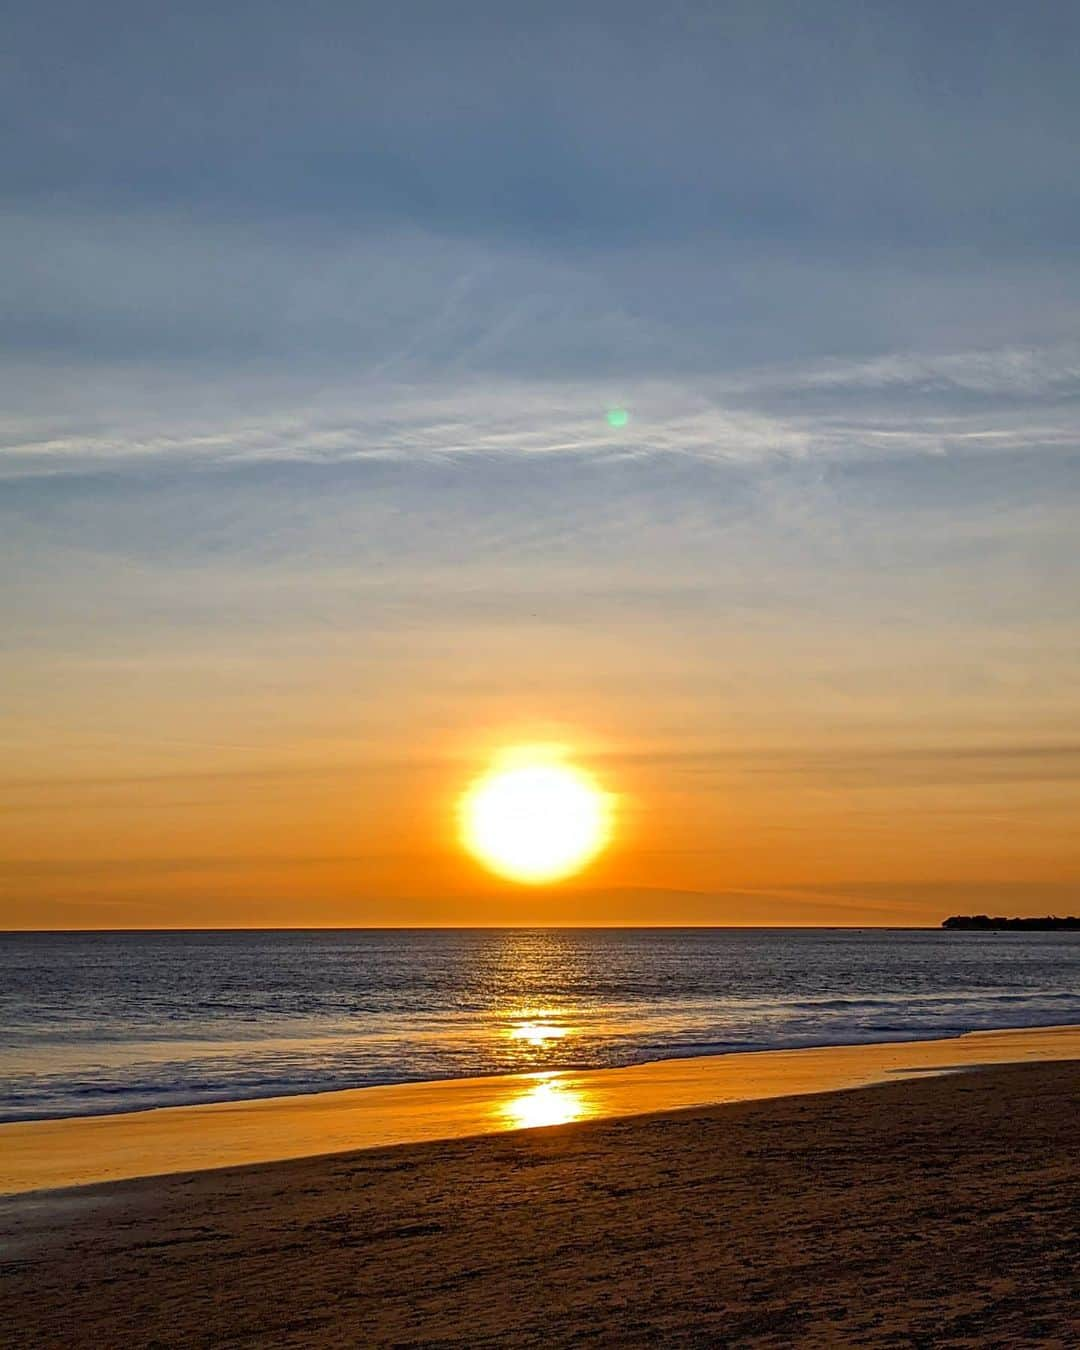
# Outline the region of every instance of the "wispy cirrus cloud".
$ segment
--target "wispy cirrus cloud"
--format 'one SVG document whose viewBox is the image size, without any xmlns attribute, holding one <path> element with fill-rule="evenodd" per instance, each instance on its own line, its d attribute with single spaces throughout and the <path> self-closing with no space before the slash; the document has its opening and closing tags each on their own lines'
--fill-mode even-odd
<svg viewBox="0 0 1080 1350">
<path fill-rule="evenodd" d="M 644 378 L 524 381 L 504 378 L 392 383 L 368 376 L 330 385 L 247 377 L 233 391 L 207 390 L 174 378 L 161 379 L 151 407 L 142 406 L 155 377 L 148 372 L 71 372 L 86 396 L 86 408 L 0 418 L 0 475 L 11 477 L 159 465 L 239 465 L 267 461 L 335 464 L 374 458 L 403 461 L 476 456 L 594 455 L 601 458 L 682 455 L 710 461 L 765 465 L 777 459 L 851 460 L 950 454 L 1045 453 L 1073 449 L 1080 437 L 1080 372 L 1062 352 L 957 353 L 932 359 L 905 353 L 868 363 L 756 372 L 750 379 L 661 380 Z M 130 402 L 107 410 L 108 389 L 122 389 L 126 381 L 140 390 Z M 615 430 L 604 419 L 610 407 L 630 409 L 630 423 Z M 940 393 L 963 388 L 961 405 L 943 408 Z"/>
</svg>

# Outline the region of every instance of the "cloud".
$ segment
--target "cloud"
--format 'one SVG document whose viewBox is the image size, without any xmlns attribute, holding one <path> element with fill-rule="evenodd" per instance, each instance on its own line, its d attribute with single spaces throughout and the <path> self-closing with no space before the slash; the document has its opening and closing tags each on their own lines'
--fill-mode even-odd
<svg viewBox="0 0 1080 1350">
<path fill-rule="evenodd" d="M 593 377 L 572 380 L 469 377 L 391 381 L 377 374 L 328 383 L 247 375 L 228 388 L 139 369 L 71 372 L 78 391 L 68 408 L 36 409 L 23 389 L 24 408 L 0 420 L 0 476 L 184 466 L 200 467 L 275 462 L 330 465 L 368 459 L 410 462 L 463 457 L 591 456 L 611 460 L 645 456 L 687 456 L 716 463 L 751 464 L 810 459 L 825 463 L 939 455 L 1057 454 L 1074 449 L 1080 430 L 1077 412 L 1080 375 L 1060 352 L 1027 350 L 1020 361 L 1015 352 L 949 354 L 936 360 L 907 354 L 842 368 L 757 371 L 751 380 Z M 964 404 L 947 409 L 921 407 L 921 389 L 947 390 L 966 377 Z M 629 426 L 613 430 L 604 415 L 613 405 L 630 407 Z M 817 396 L 800 404 L 801 391 Z"/>
<path fill-rule="evenodd" d="M 984 395 L 1032 397 L 1060 392 L 1074 396 L 1080 389 L 1080 349 L 1073 343 L 1055 347 L 1029 348 L 1005 347 L 995 350 L 929 354 L 898 352 L 868 360 L 832 360 L 807 368 L 769 372 L 737 382 L 735 388 L 754 390 L 778 388 L 782 391 L 817 389 L 856 390 L 955 390 Z"/>
</svg>

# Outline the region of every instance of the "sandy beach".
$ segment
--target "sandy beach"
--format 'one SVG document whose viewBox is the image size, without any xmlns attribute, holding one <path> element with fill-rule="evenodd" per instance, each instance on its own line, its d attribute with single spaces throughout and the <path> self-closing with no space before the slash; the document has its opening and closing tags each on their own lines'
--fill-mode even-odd
<svg viewBox="0 0 1080 1350">
<path fill-rule="evenodd" d="M 1076 1264 L 1080 1197 L 1080 1062 L 988 1067 L 948 1076 L 919 1076 L 867 1088 L 395 1147 L 14 1197 L 3 1202 L 4 1269 L 0 1341 L 12 1346 L 429 1345 L 569 1345 L 573 1344 L 1070 1346 L 1080 1337 L 1080 1291 Z"/>
</svg>

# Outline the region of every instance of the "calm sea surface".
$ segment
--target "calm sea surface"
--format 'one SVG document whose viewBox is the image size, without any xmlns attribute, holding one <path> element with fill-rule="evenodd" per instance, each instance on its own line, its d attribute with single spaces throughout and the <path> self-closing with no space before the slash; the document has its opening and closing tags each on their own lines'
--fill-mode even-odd
<svg viewBox="0 0 1080 1350">
<path fill-rule="evenodd" d="M 0 1120 L 52 1117 L 400 1082 L 552 1068 L 612 1066 L 663 1058 L 756 1049 L 946 1036 L 977 1029 L 1080 1023 L 1080 934 L 819 930 L 504 930 L 0 935 Z"/>
</svg>

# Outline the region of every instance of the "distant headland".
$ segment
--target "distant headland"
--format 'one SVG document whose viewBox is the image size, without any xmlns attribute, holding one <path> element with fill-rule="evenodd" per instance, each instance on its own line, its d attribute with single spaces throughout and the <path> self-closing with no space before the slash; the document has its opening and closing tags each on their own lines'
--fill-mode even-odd
<svg viewBox="0 0 1080 1350">
<path fill-rule="evenodd" d="M 981 915 L 951 916 L 943 921 L 941 928 L 953 930 L 1018 930 L 1037 931 L 1080 930 L 1080 916 L 1011 917 Z"/>
</svg>

